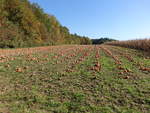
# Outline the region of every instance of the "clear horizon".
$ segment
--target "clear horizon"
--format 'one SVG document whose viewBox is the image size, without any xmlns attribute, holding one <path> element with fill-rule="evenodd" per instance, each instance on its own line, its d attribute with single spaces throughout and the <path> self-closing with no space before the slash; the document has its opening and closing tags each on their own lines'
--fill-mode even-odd
<svg viewBox="0 0 150 113">
<path fill-rule="evenodd" d="M 29 0 L 33 3 L 37 3 L 39 4 L 41 8 L 43 8 L 46 13 L 54 15 L 62 25 L 68 27 L 71 33 L 76 33 L 79 35 L 83 36 L 87 36 L 90 38 L 97 38 L 106 37 L 113 38 L 119 40 L 129 40 L 134 39 L 149 38 L 150 36 L 150 13 L 149 15 L 150 10 L 149 3 L 150 5 L 150 0 L 91 0 L 60 0 L 42 0 L 44 1 L 38 0 Z"/>
</svg>

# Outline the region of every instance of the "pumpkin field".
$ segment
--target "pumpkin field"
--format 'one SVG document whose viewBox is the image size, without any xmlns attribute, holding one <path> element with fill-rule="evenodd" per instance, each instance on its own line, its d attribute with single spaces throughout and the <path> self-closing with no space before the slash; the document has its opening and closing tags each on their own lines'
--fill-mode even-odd
<svg viewBox="0 0 150 113">
<path fill-rule="evenodd" d="M 142 51 L 126 48 L 107 45 L 72 45 L 70 46 L 57 46 L 39 47 L 33 48 L 11 49 L 0 49 L 0 113 L 149 113 L 150 109 L 150 53 Z"/>
</svg>

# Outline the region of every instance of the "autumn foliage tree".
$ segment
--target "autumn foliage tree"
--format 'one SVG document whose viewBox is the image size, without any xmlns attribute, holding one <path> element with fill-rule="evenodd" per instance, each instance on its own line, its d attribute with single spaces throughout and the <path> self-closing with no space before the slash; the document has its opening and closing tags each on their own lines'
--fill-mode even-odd
<svg viewBox="0 0 150 113">
<path fill-rule="evenodd" d="M 70 33 L 68 28 L 64 26 L 61 25 L 58 21 L 55 16 L 48 14 L 45 13 L 41 7 L 37 4 L 32 4 L 27 0 L 0 0 L 0 47 L 24 47 L 37 46 L 46 45 L 75 44 L 91 44 L 91 39 L 90 41 L 88 37 L 83 37 L 76 35 Z"/>
</svg>

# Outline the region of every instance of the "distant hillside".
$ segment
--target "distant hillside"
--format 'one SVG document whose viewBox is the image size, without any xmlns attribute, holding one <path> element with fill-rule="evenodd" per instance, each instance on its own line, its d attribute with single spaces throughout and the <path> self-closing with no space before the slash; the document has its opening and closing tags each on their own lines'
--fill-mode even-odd
<svg viewBox="0 0 150 113">
<path fill-rule="evenodd" d="M 10 48 L 19 47 L 27 47 L 34 46 L 51 45 L 70 44 L 91 44 L 91 40 L 87 37 L 78 36 L 78 35 L 70 33 L 68 28 L 64 26 L 61 25 L 58 21 L 55 16 L 47 14 L 40 8 L 38 4 L 32 4 L 27 0 L 0 0 L 0 47 L 12 47 Z"/>
<path fill-rule="evenodd" d="M 108 38 L 102 38 L 98 39 L 92 39 L 92 44 L 102 44 L 106 42 L 116 41 L 116 40 Z"/>
</svg>

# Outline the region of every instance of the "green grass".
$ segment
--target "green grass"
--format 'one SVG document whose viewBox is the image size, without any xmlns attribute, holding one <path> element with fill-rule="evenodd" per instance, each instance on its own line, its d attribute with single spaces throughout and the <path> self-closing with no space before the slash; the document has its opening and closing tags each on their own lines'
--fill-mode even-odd
<svg viewBox="0 0 150 113">
<path fill-rule="evenodd" d="M 57 50 L 55 54 L 48 51 L 44 52 L 36 53 L 31 56 L 38 59 L 38 61 L 34 60 L 28 61 L 27 55 L 17 56 L 16 55 L 15 60 L 5 62 L 0 64 L 0 112 L 5 113 L 5 112 L 16 113 L 77 113 L 148 113 L 150 110 L 150 83 L 149 85 L 150 77 L 150 73 L 145 73 L 139 70 L 134 63 L 128 61 L 125 57 L 121 56 L 115 52 L 110 51 L 120 59 L 122 63 L 122 67 L 132 70 L 132 73 L 122 74 L 123 75 L 118 74 L 121 70 L 117 70 L 117 65 L 112 57 L 107 55 L 102 49 L 98 49 L 100 56 L 97 60 L 102 66 L 100 71 L 96 71 L 89 69 L 94 66 L 96 50 L 97 49 L 91 46 L 87 47 L 83 46 L 80 46 L 81 52 L 78 48 L 76 55 L 68 59 L 64 57 L 74 53 L 75 52 L 69 51 L 63 56 L 59 56 L 58 58 L 54 58 L 57 54 Z M 143 57 L 141 57 L 134 55 L 134 59 L 141 63 Z M 83 58 L 84 60 L 74 64 L 74 61 L 78 61 L 86 53 L 90 53 Z M 147 63 L 144 59 L 145 66 L 150 66 L 149 59 Z M 16 72 L 16 68 L 20 68 L 23 70 L 20 72 Z M 71 69 L 71 72 L 66 71 L 66 69 Z M 125 79 L 122 77 L 129 76 L 129 78 Z M 128 48 L 129 53 L 133 52 Z M 47 55 L 47 59 L 42 56 Z M 8 67 L 5 65 L 7 64 L 11 65 Z M 23 68 L 27 66 L 27 68 Z M 115 50 L 118 51 L 118 49 Z M 55 62 L 58 61 L 58 63 Z"/>
</svg>

